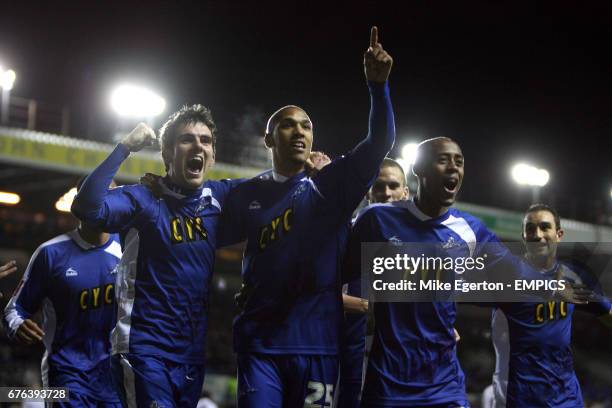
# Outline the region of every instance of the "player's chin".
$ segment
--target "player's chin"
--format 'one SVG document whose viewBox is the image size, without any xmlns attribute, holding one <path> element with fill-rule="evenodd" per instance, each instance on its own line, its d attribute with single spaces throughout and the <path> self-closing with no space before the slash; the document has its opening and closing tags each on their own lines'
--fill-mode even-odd
<svg viewBox="0 0 612 408">
<path fill-rule="evenodd" d="M 445 207 L 449 207 L 453 205 L 456 201 L 456 195 L 451 195 L 453 196 L 449 196 L 441 197 L 439 201 L 442 206 Z"/>
<path fill-rule="evenodd" d="M 197 176 L 193 175 L 186 175 L 184 179 L 184 183 L 186 188 L 195 189 L 199 188 L 204 182 L 204 174 L 203 172 Z"/>
<path fill-rule="evenodd" d="M 548 247 L 546 246 L 539 245 L 535 244 L 529 245 L 529 243 L 527 247 L 529 252 L 532 256 L 541 257 L 546 257 L 549 255 L 550 251 Z"/>
<path fill-rule="evenodd" d="M 307 160 L 309 155 L 305 152 L 298 152 L 300 153 L 295 152 L 297 153 L 293 153 L 290 155 L 290 159 L 293 163 L 300 164 L 305 164 Z"/>
</svg>

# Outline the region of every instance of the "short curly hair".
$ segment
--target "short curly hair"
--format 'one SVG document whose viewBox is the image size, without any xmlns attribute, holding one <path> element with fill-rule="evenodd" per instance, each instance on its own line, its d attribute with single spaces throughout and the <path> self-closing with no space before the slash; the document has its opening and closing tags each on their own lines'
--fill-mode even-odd
<svg viewBox="0 0 612 408">
<path fill-rule="evenodd" d="M 216 137 L 217 129 L 211 113 L 210 109 L 200 104 L 185 105 L 179 110 L 171 115 L 168 119 L 161 127 L 159 133 L 162 156 L 166 170 L 167 171 L 169 167 L 169 159 L 164 152 L 170 152 L 173 150 L 176 137 L 176 131 L 179 126 L 188 124 L 203 123 L 211 130 L 213 151 L 214 151 L 216 143 Z"/>
</svg>

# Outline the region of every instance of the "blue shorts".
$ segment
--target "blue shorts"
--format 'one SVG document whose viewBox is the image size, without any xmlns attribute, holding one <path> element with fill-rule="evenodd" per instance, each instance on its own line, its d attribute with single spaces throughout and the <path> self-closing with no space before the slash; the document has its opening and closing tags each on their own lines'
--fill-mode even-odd
<svg viewBox="0 0 612 408">
<path fill-rule="evenodd" d="M 161 408 L 192 407 L 196 406 L 202 390 L 205 372 L 204 365 L 184 364 L 158 357 L 129 354 L 118 354 L 111 357 L 113 380 L 117 388 L 120 397 L 125 407 L 157 407 Z"/>
<path fill-rule="evenodd" d="M 69 401 L 65 402 L 58 402 L 48 405 L 63 407 L 98 407 L 121 408 L 120 400 L 111 378 L 111 368 L 110 357 L 101 361 L 97 365 L 86 370 L 54 364 L 49 364 L 46 374 L 47 378 L 42 381 L 49 387 L 67 387 L 69 394 Z"/>
<path fill-rule="evenodd" d="M 238 408 L 257 408 L 264 407 L 268 408 L 297 407 L 329 407 L 333 406 L 334 390 L 338 377 L 338 356 L 300 355 L 272 355 L 253 353 L 238 355 Z"/>
</svg>

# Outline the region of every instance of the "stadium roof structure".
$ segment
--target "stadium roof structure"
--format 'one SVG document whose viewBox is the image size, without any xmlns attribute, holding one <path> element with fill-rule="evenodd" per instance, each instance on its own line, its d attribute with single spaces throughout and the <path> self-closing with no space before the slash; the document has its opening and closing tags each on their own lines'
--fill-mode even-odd
<svg viewBox="0 0 612 408">
<path fill-rule="evenodd" d="M 72 187 L 80 176 L 88 174 L 92 170 L 113 150 L 113 145 L 18 128 L 0 127 L 0 190 L 13 192 L 22 195 L 22 203 L 28 210 L 39 211 L 52 210 L 56 200 Z M 133 154 L 122 165 L 116 178 L 119 183 L 136 183 L 144 173 L 164 174 L 164 168 L 160 153 L 151 149 Z M 261 169 L 252 168 L 221 163 L 217 163 L 209 172 L 210 179 L 241 178 L 256 175 Z"/>
</svg>

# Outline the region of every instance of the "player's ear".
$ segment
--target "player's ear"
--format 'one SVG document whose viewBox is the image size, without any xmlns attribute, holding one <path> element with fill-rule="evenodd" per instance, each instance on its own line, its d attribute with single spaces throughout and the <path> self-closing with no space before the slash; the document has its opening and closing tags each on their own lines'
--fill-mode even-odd
<svg viewBox="0 0 612 408">
<path fill-rule="evenodd" d="M 272 133 L 266 133 L 264 138 L 265 146 L 268 148 L 273 148 L 275 145 L 274 139 Z"/>
<path fill-rule="evenodd" d="M 408 200 L 409 198 L 409 190 L 407 186 L 406 186 L 404 187 L 403 188 L 403 193 L 401 199 L 402 200 Z"/>
<path fill-rule="evenodd" d="M 564 230 L 562 229 L 558 229 L 556 233 L 559 240 L 560 239 L 564 236 Z"/>
</svg>

